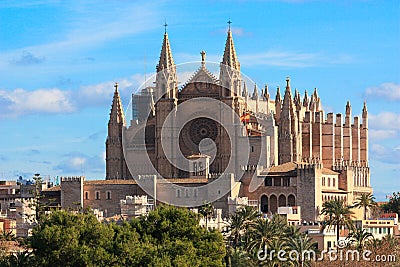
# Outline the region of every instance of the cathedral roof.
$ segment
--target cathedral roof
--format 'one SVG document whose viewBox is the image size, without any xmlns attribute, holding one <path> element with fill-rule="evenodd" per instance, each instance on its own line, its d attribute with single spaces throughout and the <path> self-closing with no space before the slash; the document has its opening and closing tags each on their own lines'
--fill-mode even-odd
<svg viewBox="0 0 400 267">
<path fill-rule="evenodd" d="M 262 175 L 270 176 L 269 175 L 273 176 L 276 175 L 291 174 L 291 173 L 296 171 L 300 162 L 289 162 L 282 164 L 265 169 L 259 174 Z M 339 173 L 327 168 L 322 168 L 322 174 L 329 175 L 339 175 Z M 301 162 L 301 164 L 308 165 L 310 164 Z"/>
<path fill-rule="evenodd" d="M 226 41 L 224 53 L 223 58 L 221 63 L 237 70 L 240 71 L 240 66 L 234 45 L 232 34 L 231 30 L 229 28 L 228 33 L 227 39 Z"/>
<path fill-rule="evenodd" d="M 157 71 L 160 71 L 164 69 L 167 69 L 174 66 L 175 65 L 174 62 L 170 45 L 167 32 L 165 32 L 162 46 L 162 50 L 161 50 L 159 62 L 157 66 Z"/>
</svg>

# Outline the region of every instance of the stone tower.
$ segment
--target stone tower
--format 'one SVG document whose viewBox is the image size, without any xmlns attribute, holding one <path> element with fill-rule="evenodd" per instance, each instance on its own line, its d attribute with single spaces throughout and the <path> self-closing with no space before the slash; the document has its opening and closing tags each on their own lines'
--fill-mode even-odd
<svg viewBox="0 0 400 267">
<path fill-rule="evenodd" d="M 178 176 L 178 170 L 174 166 L 170 164 L 170 160 L 166 156 L 164 152 L 163 145 L 166 145 L 168 151 L 172 151 L 171 155 L 175 155 L 174 151 L 176 148 L 172 140 L 177 140 L 179 133 L 173 124 L 174 120 L 168 120 L 172 125 L 164 125 L 164 122 L 169 114 L 174 112 L 176 110 L 178 103 L 178 82 L 176 70 L 176 66 L 174 62 L 167 31 L 165 31 L 158 65 L 156 67 L 157 72 L 156 77 L 156 82 L 155 95 L 157 100 L 156 107 L 155 136 L 155 155 L 157 155 L 155 164 L 158 171 L 162 176 L 172 178 Z M 162 144 L 161 139 L 161 133 L 163 127 L 171 131 L 167 134 L 171 137 L 168 144 Z M 172 158 L 173 162 L 176 159 Z"/>
<path fill-rule="evenodd" d="M 108 134 L 106 142 L 106 179 L 130 179 L 131 176 L 126 164 L 123 152 L 122 141 L 122 131 L 125 124 L 125 118 L 123 109 L 118 89 L 118 85 L 116 82 L 115 89 L 112 104 L 108 126 Z"/>
<path fill-rule="evenodd" d="M 226 90 L 223 90 L 222 95 L 223 97 L 227 97 L 235 95 L 240 96 L 241 92 L 240 63 L 237 56 L 232 36 L 232 33 L 229 26 L 222 62 L 220 64 L 220 80 L 222 87 Z"/>
<path fill-rule="evenodd" d="M 288 77 L 286 80 L 286 88 L 279 120 L 278 128 L 279 148 L 279 164 L 287 163 L 288 162 L 299 161 L 301 157 L 301 132 L 299 133 L 300 128 L 299 126 L 299 122 L 295 104 L 292 98 L 290 86 L 290 80 Z M 277 104 L 279 101 L 279 96 L 277 96 Z"/>
</svg>

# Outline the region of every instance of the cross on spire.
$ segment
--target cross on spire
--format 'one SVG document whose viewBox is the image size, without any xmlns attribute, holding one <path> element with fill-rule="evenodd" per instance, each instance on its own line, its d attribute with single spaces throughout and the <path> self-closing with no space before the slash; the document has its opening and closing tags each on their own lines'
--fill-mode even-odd
<svg viewBox="0 0 400 267">
<path fill-rule="evenodd" d="M 230 29 L 232 23 L 233 22 L 229 19 L 227 23 L 228 23 L 229 31 Z"/>
<path fill-rule="evenodd" d="M 165 29 L 165 34 L 167 32 L 167 28 L 168 24 L 166 23 L 166 19 L 164 24 L 165 25 L 163 25 Z"/>
</svg>

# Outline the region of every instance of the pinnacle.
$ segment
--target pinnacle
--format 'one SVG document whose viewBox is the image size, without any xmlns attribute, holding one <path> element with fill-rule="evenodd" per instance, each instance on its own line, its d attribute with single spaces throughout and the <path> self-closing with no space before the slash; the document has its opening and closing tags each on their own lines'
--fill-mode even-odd
<svg viewBox="0 0 400 267">
<path fill-rule="evenodd" d="M 121 100 L 120 97 L 118 89 L 118 83 L 115 83 L 115 89 L 112 104 L 110 115 L 110 122 L 123 123 L 121 124 L 125 125 L 125 118 Z"/>
<path fill-rule="evenodd" d="M 226 41 L 224 53 L 223 58 L 221 63 L 230 67 L 238 71 L 240 71 L 240 64 L 237 57 L 232 36 L 232 33 L 230 29 L 228 31 L 228 35 Z"/>
<path fill-rule="evenodd" d="M 175 65 L 174 62 L 168 36 L 168 34 L 169 33 L 165 32 L 161 51 L 160 56 L 159 63 L 157 66 L 157 71 L 160 71 L 164 69 L 168 69 L 174 66 Z"/>
</svg>

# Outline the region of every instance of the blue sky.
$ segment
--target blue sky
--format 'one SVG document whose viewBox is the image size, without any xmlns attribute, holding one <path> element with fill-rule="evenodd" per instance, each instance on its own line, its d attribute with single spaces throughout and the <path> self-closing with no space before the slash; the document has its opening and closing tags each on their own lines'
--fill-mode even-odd
<svg viewBox="0 0 400 267">
<path fill-rule="evenodd" d="M 176 64 L 200 59 L 199 51 L 205 50 L 209 61 L 220 62 L 223 53 L 228 19 L 233 20 L 232 28 L 236 48 L 243 72 L 260 85 L 268 83 L 274 97 L 276 85 L 284 86 L 286 77 L 291 76 L 291 85 L 302 93 L 317 87 L 325 110 L 344 113 L 346 101 L 351 101 L 354 116 L 360 114 L 364 100 L 367 100 L 370 117 L 370 160 L 372 185 L 379 201 L 394 190 L 400 191 L 400 140 L 400 1 L 324 1 L 298 0 L 276 1 L 151 1 L 62 1 L 52 0 L 22 1 L 0 1 L 0 161 L 0 179 L 14 179 L 21 175 L 28 179 L 36 172 L 53 177 L 60 175 L 85 175 L 89 179 L 105 179 L 105 140 L 114 82 L 119 81 L 123 103 L 127 108 L 130 93 L 136 90 L 144 80 L 145 69 L 148 76 L 155 71 L 164 32 L 162 25 L 167 19 L 169 36 Z"/>
</svg>

